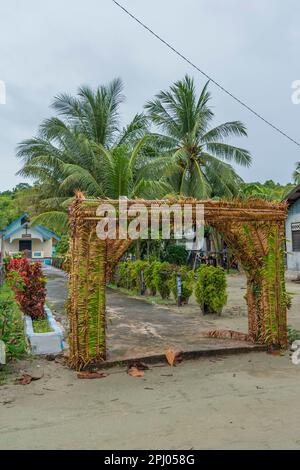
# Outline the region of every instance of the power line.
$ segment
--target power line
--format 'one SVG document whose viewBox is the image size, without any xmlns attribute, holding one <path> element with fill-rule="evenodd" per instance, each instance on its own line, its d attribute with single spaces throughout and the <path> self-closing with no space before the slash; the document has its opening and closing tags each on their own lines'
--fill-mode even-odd
<svg viewBox="0 0 300 470">
<path fill-rule="evenodd" d="M 171 50 L 178 56 L 199 72 L 215 85 L 221 90 L 261 120 L 266 124 L 295 144 L 300 148 L 300 143 L 295 140 L 275 125 L 256 112 L 253 108 L 248 105 L 243 101 L 234 95 L 226 89 L 209 75 L 202 70 L 189 59 L 176 49 L 169 43 L 156 33 L 150 28 L 135 16 L 123 6 L 115 0 L 111 1 L 128 15 L 141 26 L 145 29 Z"/>
</svg>

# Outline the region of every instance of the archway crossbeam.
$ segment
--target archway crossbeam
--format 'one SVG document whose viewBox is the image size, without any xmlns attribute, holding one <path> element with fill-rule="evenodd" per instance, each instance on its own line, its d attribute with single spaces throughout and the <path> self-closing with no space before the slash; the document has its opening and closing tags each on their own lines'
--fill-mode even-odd
<svg viewBox="0 0 300 470">
<path fill-rule="evenodd" d="M 287 213 L 286 203 L 275 203 L 262 200 L 240 200 L 224 201 L 186 199 L 150 200 L 126 200 L 127 208 L 137 204 L 142 204 L 149 209 L 153 205 L 192 205 L 193 220 L 196 216 L 196 206 L 203 205 L 205 224 L 214 227 L 222 236 L 240 261 L 247 276 L 248 335 L 254 342 L 285 347 L 287 343 L 286 309 L 287 301 L 284 277 L 284 249 L 285 233 L 284 226 Z M 79 369 L 89 364 L 106 360 L 105 288 L 107 280 L 115 265 L 131 245 L 132 240 L 107 239 L 102 241 L 97 237 L 96 228 L 102 217 L 97 215 L 97 210 L 100 204 L 109 204 L 117 208 L 120 201 L 95 199 L 85 199 L 79 194 L 75 199 L 70 209 L 71 246 L 70 251 L 71 258 L 69 299 L 68 308 L 70 324 L 70 366 Z"/>
</svg>

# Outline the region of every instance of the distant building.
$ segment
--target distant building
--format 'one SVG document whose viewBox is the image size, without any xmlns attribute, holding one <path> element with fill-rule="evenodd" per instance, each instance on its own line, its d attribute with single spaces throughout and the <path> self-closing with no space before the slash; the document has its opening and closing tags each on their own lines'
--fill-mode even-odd
<svg viewBox="0 0 300 470">
<path fill-rule="evenodd" d="M 27 257 L 35 261 L 40 261 L 50 265 L 55 249 L 55 245 L 60 239 L 57 235 L 41 225 L 37 225 L 31 226 L 29 216 L 28 214 L 24 214 L 12 223 L 0 233 L 0 248 L 1 258 L 21 252 L 25 252 Z"/>
<path fill-rule="evenodd" d="M 288 204 L 288 216 L 286 222 L 286 248 L 287 254 L 286 258 L 287 270 L 300 273 L 300 185 L 299 185 L 291 191 L 285 199 L 287 200 Z"/>
</svg>

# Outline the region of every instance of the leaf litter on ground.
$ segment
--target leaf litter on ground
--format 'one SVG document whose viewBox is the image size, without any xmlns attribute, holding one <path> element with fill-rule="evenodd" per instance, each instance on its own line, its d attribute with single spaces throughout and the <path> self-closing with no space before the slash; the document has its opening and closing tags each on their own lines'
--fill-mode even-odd
<svg viewBox="0 0 300 470">
<path fill-rule="evenodd" d="M 147 370 L 149 370 L 149 367 L 144 363 L 140 361 L 134 361 L 130 363 L 129 364 L 127 370 L 127 374 L 133 377 L 143 377 L 145 373 L 144 371 Z"/>
<path fill-rule="evenodd" d="M 33 376 L 27 373 L 24 373 L 23 375 L 15 380 L 15 384 L 18 385 L 27 385 L 34 381 L 40 380 L 43 376 Z"/>
<path fill-rule="evenodd" d="M 77 373 L 77 378 L 79 379 L 86 380 L 90 380 L 99 379 L 107 377 L 107 375 L 102 372 L 96 372 L 85 371 Z"/>
<path fill-rule="evenodd" d="M 171 349 L 166 350 L 165 355 L 168 363 L 171 367 L 175 366 L 179 363 L 181 363 L 183 359 L 182 356 L 182 351 L 173 349 L 169 348 Z"/>
</svg>

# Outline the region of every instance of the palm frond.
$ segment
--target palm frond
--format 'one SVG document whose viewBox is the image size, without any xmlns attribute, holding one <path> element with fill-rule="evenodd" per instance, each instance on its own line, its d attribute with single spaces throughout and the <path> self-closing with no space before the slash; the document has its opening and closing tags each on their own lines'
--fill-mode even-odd
<svg viewBox="0 0 300 470">
<path fill-rule="evenodd" d="M 130 145 L 134 145 L 138 139 L 141 139 L 148 131 L 149 127 L 148 118 L 142 113 L 137 113 L 134 117 L 130 123 L 125 127 L 122 130 L 118 136 L 114 146 L 122 145 L 125 144 Z"/>
<path fill-rule="evenodd" d="M 238 164 L 242 166 L 249 167 L 252 161 L 252 158 L 249 152 L 245 149 L 236 147 L 225 143 L 217 142 L 211 142 L 206 144 L 207 151 L 211 153 L 215 156 L 228 161 L 233 161 Z"/>
<path fill-rule="evenodd" d="M 220 125 L 208 131 L 201 137 L 201 141 L 206 143 L 207 142 L 216 142 L 221 141 L 221 142 L 225 139 L 229 137 L 234 136 L 238 137 L 247 136 L 246 126 L 240 121 L 233 121 L 231 122 L 227 122 Z"/>
<path fill-rule="evenodd" d="M 34 225 L 39 225 L 39 224 L 43 225 L 50 230 L 60 235 L 68 232 L 68 216 L 66 212 L 60 211 L 50 211 L 39 214 L 31 219 L 31 223 Z"/>
</svg>

